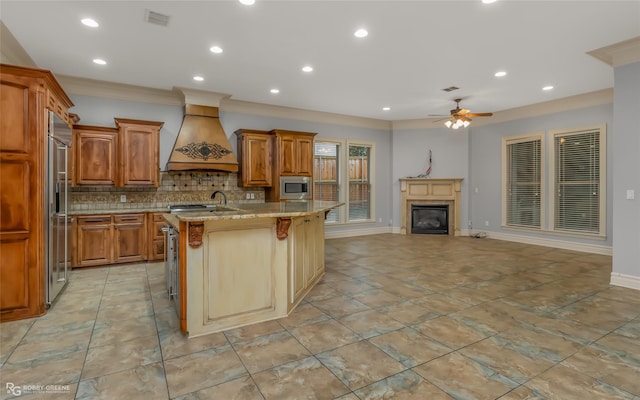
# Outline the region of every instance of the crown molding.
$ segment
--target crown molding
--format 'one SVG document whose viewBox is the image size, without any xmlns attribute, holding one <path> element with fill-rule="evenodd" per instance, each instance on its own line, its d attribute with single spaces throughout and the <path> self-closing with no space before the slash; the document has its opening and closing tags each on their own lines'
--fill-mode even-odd
<svg viewBox="0 0 640 400">
<path fill-rule="evenodd" d="M 270 105 L 230 99 L 224 99 L 221 104 L 221 110 L 228 112 L 233 112 L 278 118 L 297 120 L 330 124 L 384 130 L 391 131 L 391 121 L 382 120 L 331 113 L 308 110 L 289 107 Z"/>
<path fill-rule="evenodd" d="M 200 99 L 209 97 L 219 99 L 220 111 L 294 120 L 390 131 L 425 129 L 446 129 L 438 122 L 443 118 L 433 118 L 391 121 L 359 117 L 279 106 L 235 100 L 224 94 L 197 90 L 197 94 Z M 175 88 L 171 90 L 164 90 L 61 75 L 56 78 L 66 92 L 72 94 L 157 104 L 181 106 L 185 105 L 185 95 L 182 88 Z M 599 105 L 613 103 L 613 88 L 602 90 L 496 112 L 491 118 L 475 118 L 471 126 L 480 126 L 533 117 Z"/>
<path fill-rule="evenodd" d="M 588 52 L 586 53 L 600 60 L 613 67 L 616 67 L 636 62 L 640 62 L 640 36 L 623 41 Z"/>
<path fill-rule="evenodd" d="M 66 92 L 71 94 L 106 98 L 119 100 L 141 102 L 154 104 L 175 105 L 179 106 L 184 104 L 184 96 L 181 91 L 157 89 L 90 79 L 63 75 L 57 75 L 57 79 Z"/>
<path fill-rule="evenodd" d="M 0 19 L 0 62 L 4 64 L 10 64 L 20 66 L 32 67 L 39 68 L 33 60 L 19 43 L 4 23 Z"/>
<path fill-rule="evenodd" d="M 474 118 L 471 127 L 490 125 L 510 121 L 584 108 L 605 104 L 613 104 L 613 89 L 609 88 L 601 90 L 544 102 L 529 105 L 496 112 L 489 118 Z M 397 121 L 392 121 L 392 127 L 393 131 L 405 130 L 428 129 L 446 129 L 442 123 L 437 124 L 436 122 L 442 122 L 444 118 L 431 118 L 427 119 L 420 119 Z"/>
</svg>

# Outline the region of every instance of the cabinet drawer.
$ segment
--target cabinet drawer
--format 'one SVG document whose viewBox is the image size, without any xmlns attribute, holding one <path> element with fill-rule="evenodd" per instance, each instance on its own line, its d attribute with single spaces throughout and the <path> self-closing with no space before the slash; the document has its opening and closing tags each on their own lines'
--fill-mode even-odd
<svg viewBox="0 0 640 400">
<path fill-rule="evenodd" d="M 143 223 L 144 221 L 144 214 L 118 214 L 113 216 L 114 218 L 114 223 L 117 224 L 122 224 Z"/>
<path fill-rule="evenodd" d="M 153 216 L 153 221 L 156 222 L 165 222 L 163 215 L 166 213 L 154 213 Z"/>
<path fill-rule="evenodd" d="M 94 225 L 92 224 L 98 225 L 111 224 L 111 215 L 86 215 L 84 216 L 78 216 L 77 221 L 78 225 Z"/>
</svg>

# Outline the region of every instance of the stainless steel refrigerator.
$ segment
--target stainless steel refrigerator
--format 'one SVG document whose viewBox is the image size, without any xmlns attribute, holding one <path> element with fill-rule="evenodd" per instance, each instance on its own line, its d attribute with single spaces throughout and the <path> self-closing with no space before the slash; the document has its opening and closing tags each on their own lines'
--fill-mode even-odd
<svg viewBox="0 0 640 400">
<path fill-rule="evenodd" d="M 68 168 L 69 159 L 68 155 L 71 131 L 69 126 L 52 112 L 49 112 L 49 125 L 47 163 L 47 188 L 46 195 L 47 215 L 46 266 L 45 270 L 46 275 L 45 286 L 47 308 L 51 307 L 56 298 L 65 287 L 68 282 L 69 265 L 71 253 L 71 219 L 68 214 L 67 196 L 70 179 Z"/>
</svg>

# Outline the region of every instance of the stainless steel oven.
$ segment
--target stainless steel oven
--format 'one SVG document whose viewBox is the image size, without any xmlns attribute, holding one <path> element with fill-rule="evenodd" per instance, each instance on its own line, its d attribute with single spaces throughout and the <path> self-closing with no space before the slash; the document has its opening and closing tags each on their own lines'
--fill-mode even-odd
<svg viewBox="0 0 640 400">
<path fill-rule="evenodd" d="M 302 176 L 282 176 L 280 179 L 280 200 L 312 200 L 312 183 L 311 178 Z"/>
</svg>

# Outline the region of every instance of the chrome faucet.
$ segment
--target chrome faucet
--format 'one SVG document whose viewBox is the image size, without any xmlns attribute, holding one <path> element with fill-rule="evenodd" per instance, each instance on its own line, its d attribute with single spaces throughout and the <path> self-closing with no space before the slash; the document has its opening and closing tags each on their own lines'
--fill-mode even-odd
<svg viewBox="0 0 640 400">
<path fill-rule="evenodd" d="M 224 205 L 227 205 L 227 199 L 226 195 L 223 191 L 217 190 L 212 193 L 211 197 L 212 201 L 219 192 L 222 195 L 224 203 Z"/>
</svg>

